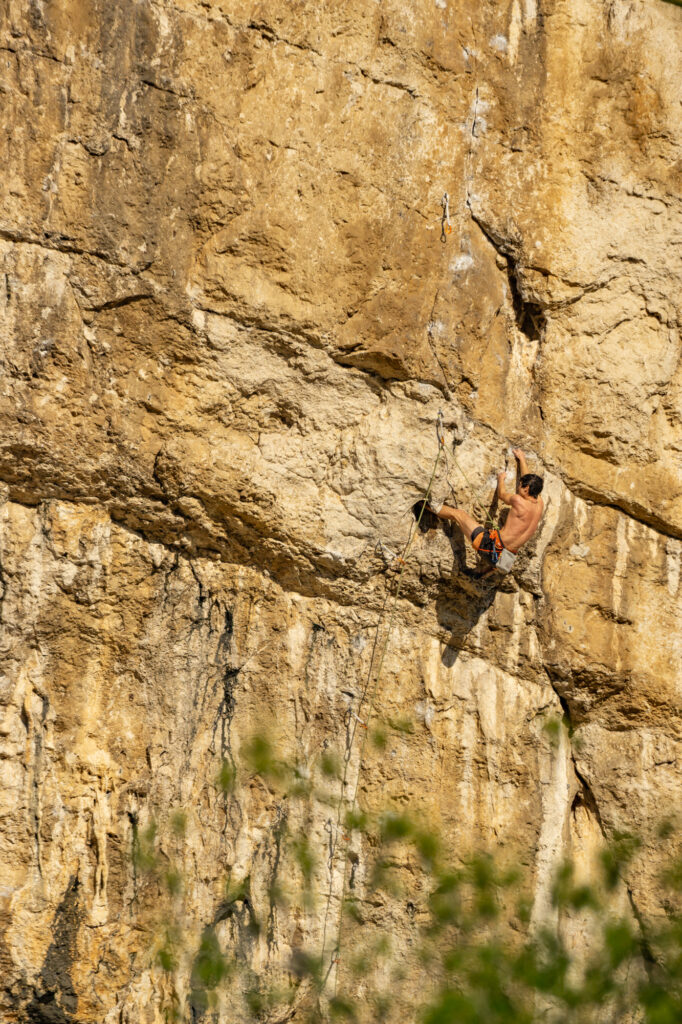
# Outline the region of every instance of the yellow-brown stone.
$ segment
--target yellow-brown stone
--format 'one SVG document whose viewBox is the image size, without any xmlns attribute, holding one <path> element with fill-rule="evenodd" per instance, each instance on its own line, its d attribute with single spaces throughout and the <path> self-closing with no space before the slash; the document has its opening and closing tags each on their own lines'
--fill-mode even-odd
<svg viewBox="0 0 682 1024">
<path fill-rule="evenodd" d="M 385 752 L 353 750 L 348 767 L 364 806 L 417 804 L 458 855 L 470 841 L 499 846 L 527 863 L 537 922 L 549 915 L 552 871 L 568 853 L 584 865 L 612 832 L 634 827 L 645 843 L 627 884 L 642 920 L 663 913 L 657 871 L 669 851 L 655 831 L 660 818 L 679 810 L 682 504 L 680 304 L 682 11 L 654 0 L 508 0 L 492 5 L 435 0 L 332 3 L 241 0 L 8 1 L 1 10 L 2 167 L 0 183 L 0 415 L 2 676 L 0 680 L 0 1014 L 3 1020 L 160 1021 L 165 987 L 143 927 L 152 922 L 157 895 L 130 858 L 137 831 L 182 805 L 190 815 L 182 854 L 169 827 L 160 829 L 161 854 L 182 860 L 190 936 L 218 918 L 226 875 L 249 882 L 253 913 L 272 925 L 250 948 L 251 967 L 273 980 L 285 976 L 292 949 L 332 949 L 343 865 L 327 863 L 329 806 L 311 800 L 304 826 L 319 856 L 316 907 L 298 913 L 268 904 L 282 797 L 256 781 L 225 800 L 214 787 L 221 760 L 267 726 L 288 758 L 313 764 L 324 749 L 344 750 L 348 712 L 366 682 L 378 615 L 391 580 L 375 542 L 399 550 L 436 457 L 435 417 L 443 410 L 446 443 L 434 486 L 469 509 L 489 505 L 497 469 L 512 466 L 509 444 L 520 444 L 547 481 L 548 514 L 509 578 L 495 591 L 468 578 L 473 554 L 441 529 L 416 535 L 377 698 L 376 717 L 413 726 L 391 731 Z M 388 923 L 405 957 L 411 928 L 403 905 L 367 908 L 368 930 Z M 231 918 L 215 925 L 225 949 L 239 937 Z M 357 848 L 357 892 L 367 884 L 367 852 Z M 570 722 L 553 742 L 545 724 L 565 714 Z M 451 233 L 442 233 L 442 195 L 449 193 Z M 325 892 L 333 922 L 323 940 Z"/>
</svg>

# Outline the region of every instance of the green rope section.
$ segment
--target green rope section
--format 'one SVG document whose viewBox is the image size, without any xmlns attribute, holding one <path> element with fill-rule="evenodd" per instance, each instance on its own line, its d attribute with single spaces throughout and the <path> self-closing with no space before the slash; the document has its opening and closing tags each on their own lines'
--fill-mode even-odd
<svg viewBox="0 0 682 1024">
<path fill-rule="evenodd" d="M 438 449 L 425 495 L 418 517 L 410 529 L 407 540 L 399 560 L 400 564 L 387 627 L 380 653 L 376 674 L 373 670 L 383 622 L 391 597 L 389 589 L 379 615 L 365 688 L 358 706 L 358 715 L 353 717 L 344 763 L 340 798 L 337 810 L 336 831 L 332 841 L 329 861 L 330 867 L 330 886 L 324 923 L 322 956 L 325 957 L 327 923 L 332 898 L 334 865 L 335 861 L 350 760 L 358 724 L 362 725 L 365 730 L 360 747 L 358 769 L 352 800 L 349 806 L 349 815 L 351 821 L 357 805 L 357 796 L 370 721 L 374 712 L 376 698 L 396 614 L 408 555 L 428 502 L 441 458 L 444 454 L 444 438 L 442 430 L 442 413 L 439 412 L 437 429 Z M 340 962 L 343 934 L 344 910 L 348 877 L 348 856 L 344 848 L 344 866 L 340 902 L 337 940 L 327 974 L 327 978 L 332 968 Z M 366 721 L 362 722 L 358 716 L 367 704 Z M 338 969 L 334 983 L 334 996 L 338 992 Z"/>
</svg>

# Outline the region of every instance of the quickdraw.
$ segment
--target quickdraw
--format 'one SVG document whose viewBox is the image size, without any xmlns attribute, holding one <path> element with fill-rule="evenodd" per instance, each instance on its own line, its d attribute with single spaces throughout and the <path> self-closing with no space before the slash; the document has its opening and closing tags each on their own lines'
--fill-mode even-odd
<svg viewBox="0 0 682 1024">
<path fill-rule="evenodd" d="M 442 197 L 441 204 L 443 211 L 441 221 L 441 234 L 440 239 L 442 243 L 446 243 L 446 236 L 452 233 L 452 229 L 450 221 L 449 206 L 449 196 L 447 192 L 445 192 Z"/>
</svg>

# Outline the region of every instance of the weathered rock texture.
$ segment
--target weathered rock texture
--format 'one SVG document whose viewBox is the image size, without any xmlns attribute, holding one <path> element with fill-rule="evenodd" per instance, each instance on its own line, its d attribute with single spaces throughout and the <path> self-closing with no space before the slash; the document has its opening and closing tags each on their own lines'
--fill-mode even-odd
<svg viewBox="0 0 682 1024">
<path fill-rule="evenodd" d="M 154 901 L 130 858 L 137 831 L 180 805 L 190 812 L 183 862 L 192 929 L 212 925 L 225 949 L 241 942 L 255 972 L 285 979 L 292 949 L 323 946 L 325 894 L 331 892 L 324 955 L 334 946 L 342 861 L 328 862 L 330 807 L 311 802 L 305 824 L 318 855 L 318 904 L 306 914 L 269 906 L 270 882 L 293 872 L 276 845 L 287 802 L 258 780 L 224 800 L 213 786 L 219 765 L 259 729 L 276 730 L 283 754 L 311 764 L 324 749 L 344 751 L 355 697 L 365 686 L 378 616 L 392 578 L 374 544 L 399 548 L 434 464 L 436 412 L 443 408 L 446 443 L 436 482 L 465 505 L 487 503 L 510 442 L 524 446 L 547 482 L 549 505 L 541 530 L 500 589 L 481 587 L 462 572 L 473 555 L 441 528 L 416 536 L 377 697 L 376 718 L 413 721 L 412 732 L 391 731 L 386 752 L 351 750 L 348 779 L 364 806 L 417 804 L 458 855 L 474 841 L 515 851 L 529 866 L 538 920 L 547 912 L 551 870 L 567 852 L 585 860 L 614 829 L 636 828 L 645 846 L 627 880 L 632 907 L 643 923 L 663 912 L 656 874 L 667 852 L 655 824 L 680 806 L 682 368 L 680 361 L 682 206 L 682 10 L 655 0 L 395 0 L 336 3 L 234 0 L 8 0 L 0 9 L 3 140 L 0 223 L 2 602 L 0 905 L 1 1016 L 5 1021 L 153 1021 L 161 1011 L 160 978 L 139 923 Z M 390 922 L 398 947 L 407 950 L 414 916 L 399 900 L 366 908 L 368 928 Z M 226 875 L 249 885 L 240 914 L 224 910 Z M 564 711 L 571 724 L 552 744 L 543 725 Z M 358 847 L 355 889 L 362 901 L 366 853 Z M 440 199 L 449 196 L 452 233 L 442 232 Z M 257 938 L 247 928 L 249 913 L 268 923 Z"/>
</svg>

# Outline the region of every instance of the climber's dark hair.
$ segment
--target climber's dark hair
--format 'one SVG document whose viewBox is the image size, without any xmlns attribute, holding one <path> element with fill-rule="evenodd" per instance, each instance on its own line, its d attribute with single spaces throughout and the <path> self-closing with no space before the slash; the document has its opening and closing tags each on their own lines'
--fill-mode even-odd
<svg viewBox="0 0 682 1024">
<path fill-rule="evenodd" d="M 543 479 L 537 475 L 532 473 L 527 473 L 522 476 L 519 483 L 521 487 L 528 487 L 529 495 L 531 497 L 538 497 L 543 488 Z"/>
</svg>

